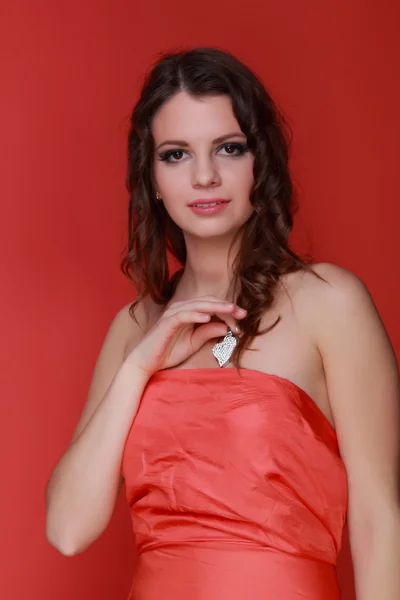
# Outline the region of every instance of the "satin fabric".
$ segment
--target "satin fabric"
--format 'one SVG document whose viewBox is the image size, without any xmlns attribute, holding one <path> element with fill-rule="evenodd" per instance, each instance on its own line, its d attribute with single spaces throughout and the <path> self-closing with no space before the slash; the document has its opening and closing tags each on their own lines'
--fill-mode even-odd
<svg viewBox="0 0 400 600">
<path fill-rule="evenodd" d="M 249 369 L 174 369 L 159 371 L 149 380 L 127 438 L 122 463 L 137 549 L 130 600 L 244 600 L 339 600 L 335 566 L 347 510 L 347 480 L 344 465 L 340 457 L 335 430 L 320 409 L 306 392 L 285 378 Z"/>
</svg>

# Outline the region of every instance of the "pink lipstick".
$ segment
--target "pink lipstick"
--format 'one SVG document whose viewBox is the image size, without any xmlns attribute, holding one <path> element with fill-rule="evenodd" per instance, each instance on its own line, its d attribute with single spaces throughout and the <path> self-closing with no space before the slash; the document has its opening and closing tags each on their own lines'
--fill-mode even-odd
<svg viewBox="0 0 400 600">
<path fill-rule="evenodd" d="M 230 201 L 223 198 L 213 198 L 203 199 L 199 198 L 189 203 L 189 206 L 194 213 L 200 215 L 209 215 L 219 213 L 223 211 L 226 208 Z"/>
</svg>

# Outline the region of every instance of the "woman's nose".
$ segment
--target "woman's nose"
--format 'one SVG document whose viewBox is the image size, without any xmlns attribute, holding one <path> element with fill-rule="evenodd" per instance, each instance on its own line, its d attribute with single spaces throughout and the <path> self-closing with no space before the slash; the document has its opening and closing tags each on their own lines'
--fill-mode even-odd
<svg viewBox="0 0 400 600">
<path fill-rule="evenodd" d="M 205 186 L 210 185 L 214 183 L 219 183 L 220 177 L 215 164 L 211 158 L 207 157 L 208 158 L 203 158 L 193 161 L 192 182 L 193 186 L 198 185 Z"/>
</svg>

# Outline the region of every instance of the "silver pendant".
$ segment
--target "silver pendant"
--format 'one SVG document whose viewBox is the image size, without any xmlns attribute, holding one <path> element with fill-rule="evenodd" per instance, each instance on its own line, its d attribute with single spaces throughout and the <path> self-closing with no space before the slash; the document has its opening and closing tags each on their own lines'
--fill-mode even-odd
<svg viewBox="0 0 400 600">
<path fill-rule="evenodd" d="M 216 343 L 212 349 L 212 353 L 219 363 L 219 367 L 223 367 L 229 360 L 237 343 L 237 338 L 233 334 L 231 330 L 228 330 L 227 334 L 223 338 L 222 342 Z"/>
</svg>

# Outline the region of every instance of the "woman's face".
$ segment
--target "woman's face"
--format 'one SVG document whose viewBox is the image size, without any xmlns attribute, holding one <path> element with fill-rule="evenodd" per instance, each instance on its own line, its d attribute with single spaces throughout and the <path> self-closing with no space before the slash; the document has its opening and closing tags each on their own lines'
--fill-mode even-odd
<svg viewBox="0 0 400 600">
<path fill-rule="evenodd" d="M 232 110 L 231 101 L 228 96 L 222 95 L 212 97 L 194 98 L 184 92 L 180 92 L 162 105 L 153 120 L 152 129 L 155 144 L 154 167 L 155 184 L 167 211 L 173 220 L 185 233 L 199 237 L 214 237 L 233 233 L 248 220 L 253 211 L 249 198 L 254 179 L 253 174 L 254 155 L 247 149 L 246 137 L 242 132 Z M 217 209 L 191 208 L 188 205 L 194 201 L 203 202 L 215 198 L 227 201 L 219 205 Z"/>
</svg>

